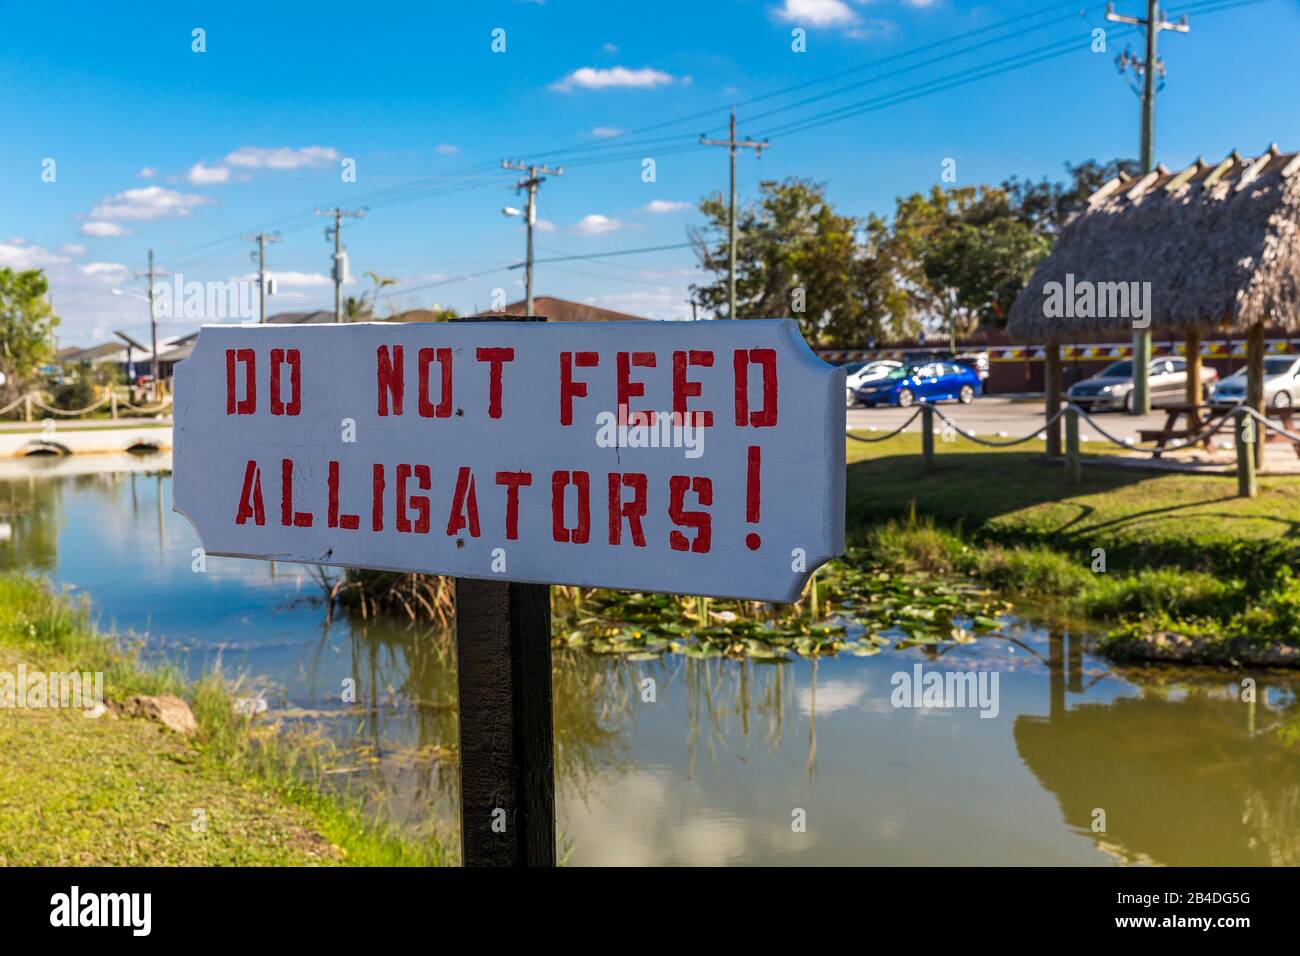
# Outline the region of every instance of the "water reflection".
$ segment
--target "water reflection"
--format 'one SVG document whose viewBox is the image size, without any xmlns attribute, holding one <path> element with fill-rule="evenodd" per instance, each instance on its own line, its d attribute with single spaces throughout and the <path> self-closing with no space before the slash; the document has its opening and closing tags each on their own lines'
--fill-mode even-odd
<svg viewBox="0 0 1300 956">
<path fill-rule="evenodd" d="M 1115 669 L 1089 654 L 1078 633 L 1053 634 L 1026 621 L 1010 621 L 998 640 L 784 664 L 677 657 L 643 661 L 560 646 L 553 655 L 558 824 L 577 864 L 865 863 L 1238 864 L 1300 862 L 1300 764 L 1279 730 L 1298 725 L 1295 683 L 1289 675 L 1259 673 L 1259 703 L 1241 702 L 1238 674 Z M 214 665 L 250 675 L 247 694 L 266 699 L 271 717 L 316 730 L 335 747 L 327 783 L 368 793 L 373 809 L 414 830 L 455 831 L 457 722 L 454 641 L 449 630 L 344 615 L 325 621 L 319 568 L 209 557 L 203 574 L 193 570 L 197 540 L 186 521 L 169 510 L 168 456 L 47 459 L 21 473 L 0 469 L 0 568 L 37 571 L 88 594 L 103 623 L 143 635 L 151 651 L 174 659 L 193 676 Z M 975 709 L 894 708 L 890 677 L 920 661 L 928 669 L 999 672 L 999 718 L 983 719 Z M 1106 832 L 1091 829 L 1097 808 L 1106 811 Z M 806 833 L 791 827 L 795 810 L 807 817 Z"/>
</svg>

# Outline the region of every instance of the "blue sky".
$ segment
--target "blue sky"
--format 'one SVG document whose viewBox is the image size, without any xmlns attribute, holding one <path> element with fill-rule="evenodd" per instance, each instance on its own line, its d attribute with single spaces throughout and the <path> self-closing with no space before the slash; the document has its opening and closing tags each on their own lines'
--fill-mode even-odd
<svg viewBox="0 0 1300 956">
<path fill-rule="evenodd" d="M 742 135 L 771 137 L 771 150 L 739 159 L 741 200 L 753 196 L 760 179 L 799 175 L 823 181 L 840 212 L 889 214 L 896 196 L 938 183 L 945 158 L 956 159 L 959 184 L 1061 174 L 1063 162 L 1136 155 L 1139 103 L 1113 65 L 1116 52 L 1141 40 L 1103 19 L 1104 4 L 1040 0 L 974 4 L 958 0 L 764 0 L 418 3 L 35 4 L 0 0 L 0 265 L 47 268 L 65 343 L 92 345 L 117 328 L 147 334 L 147 308 L 110 288 L 141 290 L 147 249 L 154 247 L 160 269 L 198 280 L 227 280 L 252 270 L 242 232 L 278 227 L 284 239 L 267 256 L 280 285 L 271 311 L 332 306 L 329 253 L 315 206 L 371 207 L 365 218 L 344 225 L 356 293 L 367 289 L 366 269 L 401 279 L 396 304 L 486 308 L 499 287 L 510 301 L 522 297 L 522 273 L 498 268 L 523 258 L 522 225 L 499 210 L 520 203 L 498 161 L 505 157 L 563 162 L 567 174 L 542 186 L 537 256 L 583 255 L 685 242 L 700 196 L 726 186 L 726 150 L 696 146 L 699 133 L 722 134 L 729 106 L 737 104 Z M 1269 0 L 1221 9 L 1235 0 L 1193 0 L 1168 12 L 1189 11 L 1192 33 L 1160 35 L 1170 77 L 1158 103 L 1157 157 L 1170 166 L 1238 150 L 1300 149 L 1300 2 Z M 538 265 L 536 291 L 660 318 L 688 317 L 694 256 L 684 249 Z M 884 97 L 1013 65 L 1021 67 L 894 104 Z M 874 108 L 808 129 L 780 127 L 855 104 Z M 1105 54 L 1088 49 L 1094 27 L 1109 28 Z M 187 332 L 195 322 L 168 318 L 159 334 Z M 641 181 L 644 158 L 655 158 L 656 182 Z M 194 28 L 205 30 L 206 53 L 192 52 Z M 342 162 L 355 160 L 356 182 L 341 181 Z M 806 52 L 791 50 L 796 28 L 806 30 Z M 505 30 L 505 52 L 492 52 L 495 29 Z M 53 183 L 41 180 L 46 159 L 55 160 Z M 1122 0 L 1120 12 L 1137 13 L 1140 0 Z M 1068 54 L 1033 62 L 1071 44 Z"/>
</svg>

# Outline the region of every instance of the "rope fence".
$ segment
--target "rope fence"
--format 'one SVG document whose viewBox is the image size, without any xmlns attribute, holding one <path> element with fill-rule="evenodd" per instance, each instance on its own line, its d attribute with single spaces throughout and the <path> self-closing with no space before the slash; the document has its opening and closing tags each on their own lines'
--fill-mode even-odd
<svg viewBox="0 0 1300 956">
<path fill-rule="evenodd" d="M 134 405 L 127 401 L 118 399 L 111 393 L 81 409 L 60 409 L 49 404 L 42 392 L 30 392 L 19 396 L 7 405 L 0 408 L 0 415 L 6 414 L 22 405 L 26 405 L 26 420 L 31 421 L 31 409 L 34 407 L 47 413 L 67 418 L 73 418 L 90 413 L 106 405 L 111 405 L 111 416 L 116 419 L 118 409 L 124 409 L 139 414 L 149 415 L 157 413 L 173 405 L 173 396 L 168 396 L 160 403 L 151 407 Z"/>
<path fill-rule="evenodd" d="M 846 430 L 846 437 L 855 442 L 876 443 L 895 437 L 922 415 L 923 456 L 927 473 L 933 470 L 934 450 L 933 434 L 938 431 L 932 424 L 936 415 L 959 435 L 978 445 L 994 448 L 1014 447 L 1044 436 L 1051 427 L 1067 415 L 1066 460 L 1072 482 L 1081 481 L 1079 420 L 1086 421 L 1102 439 L 1128 451 L 1150 452 L 1156 459 L 1161 454 L 1208 442 L 1224 429 L 1233 428 L 1236 449 L 1239 494 L 1248 497 L 1255 496 L 1256 437 L 1244 427 L 1250 421 L 1294 444 L 1300 455 L 1300 433 L 1293 432 L 1249 406 L 1238 406 L 1225 413 L 1212 428 L 1180 439 L 1149 439 L 1145 442 L 1119 438 L 1109 432 L 1083 409 L 1072 403 L 1060 408 L 1038 428 L 1025 436 L 1003 441 L 985 439 L 968 430 L 963 430 L 955 420 L 935 405 L 922 405 L 900 426 L 881 436 L 863 437 Z M 1258 453 L 1262 462 L 1262 448 Z"/>
</svg>

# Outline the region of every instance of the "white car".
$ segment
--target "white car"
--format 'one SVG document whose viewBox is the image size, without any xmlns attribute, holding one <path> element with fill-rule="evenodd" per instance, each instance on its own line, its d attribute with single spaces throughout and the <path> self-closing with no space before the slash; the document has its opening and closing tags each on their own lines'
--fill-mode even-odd
<svg viewBox="0 0 1300 956">
<path fill-rule="evenodd" d="M 901 362 L 890 360 L 876 360 L 863 363 L 855 363 L 845 367 L 848 371 L 846 382 L 847 389 L 846 402 L 847 406 L 851 407 L 857 403 L 856 392 L 863 384 L 885 378 L 894 370 L 903 367 Z"/>
<path fill-rule="evenodd" d="M 1277 409 L 1292 408 L 1300 405 L 1300 355 L 1270 355 L 1264 357 L 1264 399 L 1266 406 Z M 1210 395 L 1210 404 L 1221 407 L 1238 405 L 1245 401 L 1247 382 L 1247 369 L 1243 368 L 1224 379 L 1215 386 Z"/>
</svg>

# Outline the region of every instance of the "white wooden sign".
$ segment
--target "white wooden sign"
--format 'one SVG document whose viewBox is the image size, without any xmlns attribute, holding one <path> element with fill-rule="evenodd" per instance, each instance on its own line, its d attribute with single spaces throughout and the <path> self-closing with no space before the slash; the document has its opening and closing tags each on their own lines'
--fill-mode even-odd
<svg viewBox="0 0 1300 956">
<path fill-rule="evenodd" d="M 463 577 L 788 601 L 796 600 L 812 570 L 844 550 L 845 374 L 814 357 L 791 320 L 570 324 L 499 322 L 204 327 L 191 356 L 175 370 L 174 508 L 192 521 L 208 554 L 434 573 Z"/>
</svg>

